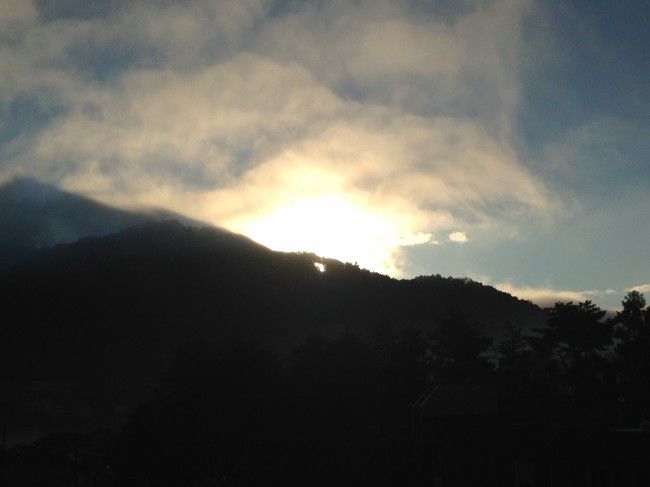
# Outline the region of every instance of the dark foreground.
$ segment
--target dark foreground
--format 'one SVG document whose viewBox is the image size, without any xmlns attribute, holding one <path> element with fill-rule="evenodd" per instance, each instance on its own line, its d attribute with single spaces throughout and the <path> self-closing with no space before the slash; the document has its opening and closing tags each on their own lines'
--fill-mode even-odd
<svg viewBox="0 0 650 487">
<path fill-rule="evenodd" d="M 2 485 L 23 486 L 121 486 L 370 485 L 637 486 L 650 484 L 648 372 L 650 314 L 641 295 L 630 292 L 618 317 L 608 320 L 592 303 L 559 304 L 547 311 L 547 326 L 527 338 L 514 326 L 496 344 L 482 335 L 480 327 L 452 309 L 430 334 L 411 328 L 379 328 L 367 339 L 346 332 L 333 339 L 310 338 L 283 359 L 248 340 L 232 339 L 181 345 L 172 364 L 151 387 L 149 399 L 112 426 L 49 434 L 31 443 L 2 448 Z M 3 396 L 3 420 L 6 431 L 28 413 Z"/>
</svg>

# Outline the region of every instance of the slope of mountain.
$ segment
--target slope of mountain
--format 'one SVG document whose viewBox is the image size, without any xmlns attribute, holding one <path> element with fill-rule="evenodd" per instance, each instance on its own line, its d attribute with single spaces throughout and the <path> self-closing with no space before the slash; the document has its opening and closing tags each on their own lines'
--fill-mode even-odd
<svg viewBox="0 0 650 487">
<path fill-rule="evenodd" d="M 168 212 L 160 211 L 132 212 L 109 207 L 78 195 L 72 194 L 27 178 L 18 178 L 0 186 L 0 269 L 20 261 L 37 249 L 51 247 L 52 245 L 72 242 L 86 236 L 104 235 L 117 232 L 125 228 L 153 220 L 179 219 L 187 223 L 192 221 Z"/>
<path fill-rule="evenodd" d="M 485 325 L 485 331 L 495 337 L 508 321 L 526 327 L 540 326 L 544 313 L 534 305 L 470 280 L 430 276 L 407 280 L 397 280 L 330 259 L 321 259 L 311 253 L 276 253 L 244 237 L 214 228 L 188 227 L 176 222 L 150 222 L 110 235 L 91 237 L 37 251 L 27 260 L 0 273 L 0 293 L 3 311 L 0 329 L 0 389 L 9 389 L 20 404 L 39 393 L 50 409 L 30 411 L 19 406 L 20 414 L 12 422 L 18 429 L 38 423 L 40 430 L 75 428 L 80 424 L 114 424 L 116 411 L 127 412 L 149 395 L 151 383 L 166 369 L 179 346 L 200 342 L 222 342 L 234 339 L 253 340 L 283 355 L 312 335 L 330 337 L 344 331 L 367 337 L 406 326 L 432 330 L 438 318 L 455 306 Z M 320 272 L 313 263 L 323 263 L 326 272 Z"/>
<path fill-rule="evenodd" d="M 103 355 L 108 365 L 121 356 L 124 363 L 146 357 L 152 365 L 167 357 L 180 342 L 191 340 L 215 340 L 232 335 L 254 339 L 278 350 L 285 351 L 312 334 L 330 335 L 343 330 L 368 335 L 383 327 L 395 328 L 409 326 L 431 329 L 438 317 L 446 313 L 449 307 L 459 307 L 473 319 L 485 324 L 486 333 L 497 334 L 507 320 L 525 327 L 539 325 L 543 314 L 538 307 L 471 280 L 432 276 L 400 281 L 330 259 L 322 260 L 311 253 L 276 253 L 242 236 L 212 228 L 190 228 L 175 222 L 149 223 L 104 237 L 93 237 L 38 252 L 32 259 L 5 272 L 0 279 L 0 291 L 5 299 L 3 315 L 15 317 L 3 327 L 3 357 L 15 355 L 13 366 L 24 361 L 27 375 L 53 374 L 60 366 L 70 373 L 76 368 L 86 368 L 81 357 L 88 352 L 94 361 Z M 322 261 L 327 271 L 320 273 L 313 263 Z"/>
</svg>

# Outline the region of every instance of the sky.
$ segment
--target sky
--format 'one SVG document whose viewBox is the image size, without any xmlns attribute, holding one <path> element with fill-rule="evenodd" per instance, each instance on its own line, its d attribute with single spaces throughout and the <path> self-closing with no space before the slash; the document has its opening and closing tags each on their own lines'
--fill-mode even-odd
<svg viewBox="0 0 650 487">
<path fill-rule="evenodd" d="M 421 0 L 299 1 L 257 0 L 219 1 L 3 0 L 0 4 L 0 182 L 28 176 L 118 207 L 161 207 L 244 234 L 276 250 L 308 250 L 400 278 L 431 274 L 466 276 L 539 303 L 587 299 L 614 309 L 630 288 L 650 294 L 650 102 L 649 7 L 644 1 L 566 0 Z"/>
</svg>

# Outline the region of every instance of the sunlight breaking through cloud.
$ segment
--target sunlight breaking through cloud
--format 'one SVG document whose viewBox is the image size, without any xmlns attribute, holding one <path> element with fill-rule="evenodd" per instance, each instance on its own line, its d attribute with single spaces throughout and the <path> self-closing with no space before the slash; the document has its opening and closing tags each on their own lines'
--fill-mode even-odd
<svg viewBox="0 0 650 487">
<path fill-rule="evenodd" d="M 35 6 L 25 1 L 0 52 L 0 64 L 13 67 L 0 73 L 0 102 L 29 101 L 38 123 L 3 147 L 0 180 L 28 175 L 121 207 L 163 207 L 243 233 L 273 248 L 309 250 L 397 276 L 403 271 L 403 246 L 433 243 L 436 236 L 452 233 L 457 243 L 468 239 L 454 228 L 489 228 L 503 234 L 534 217 L 541 223 L 563 206 L 544 182 L 520 162 L 512 129 L 520 92 L 518 66 L 522 22 L 531 9 L 529 1 L 471 2 L 455 16 L 417 15 L 398 1 L 303 3 L 277 10 L 267 1 L 216 2 L 194 0 L 186 10 L 175 4 L 137 2 L 109 11 L 104 17 L 61 17 L 43 21 Z M 119 53 L 128 44 L 129 56 L 97 64 L 99 53 Z"/>
<path fill-rule="evenodd" d="M 400 273 L 395 264 L 395 252 L 399 246 L 424 243 L 430 239 L 430 235 L 423 234 L 408 236 L 401 235 L 398 222 L 391 221 L 391 217 L 369 209 L 364 209 L 343 196 L 331 194 L 315 198 L 298 199 L 287 206 L 269 209 L 268 214 L 236 225 L 243 233 L 275 250 L 286 251 L 310 251 L 322 256 L 338 259 L 345 262 L 354 262 L 364 268 L 392 275 Z"/>
</svg>

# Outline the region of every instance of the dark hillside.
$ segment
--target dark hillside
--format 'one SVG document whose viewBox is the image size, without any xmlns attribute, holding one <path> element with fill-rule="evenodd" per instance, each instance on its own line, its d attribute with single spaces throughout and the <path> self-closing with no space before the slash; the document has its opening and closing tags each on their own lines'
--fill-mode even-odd
<svg viewBox="0 0 650 487">
<path fill-rule="evenodd" d="M 246 238 L 219 229 L 186 227 L 175 222 L 145 224 L 112 235 L 89 238 L 38 252 L 32 259 L 3 273 L 0 283 L 4 321 L 0 334 L 0 378 L 6 385 L 55 384 L 54 391 L 66 389 L 66 400 L 48 396 L 43 401 L 63 401 L 76 418 L 80 405 L 85 405 L 94 421 L 119 422 L 116 411 L 129 411 L 149 393 L 149 386 L 167 366 L 180 345 L 199 342 L 216 343 L 234 339 L 252 340 L 285 356 L 293 348 L 314 334 L 330 338 L 344 331 L 367 337 L 382 331 L 410 326 L 432 331 L 438 319 L 452 306 L 464 310 L 472 319 L 485 324 L 485 332 L 497 335 L 507 320 L 525 327 L 538 326 L 543 318 L 540 308 L 470 280 L 433 276 L 407 280 L 397 280 L 332 260 L 323 260 L 327 270 L 321 274 L 313 263 L 321 260 L 312 254 L 276 253 Z M 51 420 L 62 428 L 62 422 L 56 418 Z"/>
</svg>

